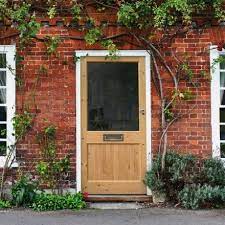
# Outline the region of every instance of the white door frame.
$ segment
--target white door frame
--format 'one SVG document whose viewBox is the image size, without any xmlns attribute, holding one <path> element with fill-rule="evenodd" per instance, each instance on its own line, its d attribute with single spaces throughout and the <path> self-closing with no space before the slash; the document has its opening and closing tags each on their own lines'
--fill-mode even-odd
<svg viewBox="0 0 225 225">
<path fill-rule="evenodd" d="M 76 91 L 76 191 L 79 192 L 81 191 L 81 134 L 81 64 L 79 58 L 82 57 L 91 56 L 104 57 L 108 55 L 108 50 L 82 50 L 75 52 L 77 60 L 76 65 L 76 80 L 75 78 L 76 84 L 75 83 Z M 151 85 L 150 62 L 150 55 L 144 50 L 118 50 L 118 55 L 122 57 L 145 57 L 145 68 L 146 74 L 145 72 L 146 95 L 146 158 L 147 170 L 149 170 L 151 166 L 152 157 L 151 152 Z M 151 195 L 151 191 L 147 188 L 147 195 Z"/>
</svg>

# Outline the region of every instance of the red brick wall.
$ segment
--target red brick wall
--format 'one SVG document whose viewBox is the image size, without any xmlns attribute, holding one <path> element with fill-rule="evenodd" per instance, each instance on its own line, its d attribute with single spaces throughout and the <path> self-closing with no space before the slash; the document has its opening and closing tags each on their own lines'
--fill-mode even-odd
<svg viewBox="0 0 225 225">
<path fill-rule="evenodd" d="M 31 46 L 24 51 L 24 62 L 23 69 L 18 68 L 17 75 L 23 78 L 25 85 L 21 88 L 17 88 L 17 110 L 20 111 L 26 103 L 35 111 L 32 101 L 32 91 L 36 83 L 35 78 L 39 75 L 39 80 L 37 84 L 35 93 L 36 97 L 37 114 L 33 128 L 18 147 L 17 152 L 18 157 L 24 159 L 27 170 L 32 171 L 39 156 L 39 148 L 35 139 L 36 133 L 49 123 L 44 120 L 46 119 L 57 126 L 58 157 L 62 157 L 68 153 L 72 153 L 72 165 L 71 182 L 75 182 L 75 165 L 76 157 L 75 153 L 76 145 L 75 134 L 76 122 L 76 102 L 75 93 L 76 87 L 75 68 L 73 55 L 76 50 L 93 49 L 99 49 L 99 46 L 88 46 L 82 41 L 66 39 L 59 45 L 56 56 L 47 56 L 45 51 L 46 49 L 44 43 L 35 41 Z M 166 53 L 172 49 L 177 54 L 189 53 L 190 57 L 189 62 L 200 84 L 199 89 L 193 89 L 190 84 L 183 82 L 182 86 L 191 88 L 197 93 L 197 99 L 182 107 L 183 112 L 187 111 L 197 101 L 196 107 L 187 115 L 172 126 L 168 133 L 169 147 L 183 153 L 192 153 L 201 157 L 211 156 L 211 127 L 210 123 L 211 119 L 210 104 L 210 82 L 199 75 L 202 70 L 209 72 L 209 53 L 208 49 L 210 44 L 216 44 L 225 39 L 224 27 L 213 27 L 200 34 L 196 30 L 183 37 L 178 38 L 173 42 L 171 46 L 167 46 L 162 50 Z M 155 88 L 152 84 L 152 152 L 157 152 L 159 140 L 159 114 L 160 112 L 159 103 Z M 42 28 L 40 35 L 81 35 L 78 31 L 70 31 L 64 27 L 51 26 Z M 172 84 L 169 78 L 165 75 L 163 80 L 167 85 L 168 91 L 171 91 Z M 110 35 L 120 32 L 121 28 L 110 28 L 107 33 Z M 120 49 L 136 49 L 136 47 L 129 44 L 120 45 Z M 43 65 L 47 68 L 47 74 L 40 74 L 40 66 Z M 16 41 L 11 39 L 1 43 L 4 44 L 9 44 Z M 168 63 L 170 63 L 170 56 L 167 56 Z M 206 53 L 202 53 L 204 49 Z M 53 20 L 52 25 L 55 25 Z"/>
</svg>

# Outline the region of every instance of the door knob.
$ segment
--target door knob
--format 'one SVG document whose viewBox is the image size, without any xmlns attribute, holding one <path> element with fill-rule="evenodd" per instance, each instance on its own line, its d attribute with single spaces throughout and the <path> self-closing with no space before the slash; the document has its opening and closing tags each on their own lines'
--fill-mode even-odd
<svg viewBox="0 0 225 225">
<path fill-rule="evenodd" d="M 145 115 L 145 110 L 143 109 L 141 109 L 140 112 L 142 115 Z"/>
</svg>

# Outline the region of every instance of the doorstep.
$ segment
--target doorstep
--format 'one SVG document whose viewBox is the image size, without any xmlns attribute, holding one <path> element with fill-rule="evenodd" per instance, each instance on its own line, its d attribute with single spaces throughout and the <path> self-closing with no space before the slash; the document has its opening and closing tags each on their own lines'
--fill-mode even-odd
<svg viewBox="0 0 225 225">
<path fill-rule="evenodd" d="M 87 195 L 89 196 L 85 198 L 85 201 L 92 202 L 121 202 L 119 203 L 126 202 L 152 202 L 152 196 L 142 195 Z"/>
<path fill-rule="evenodd" d="M 135 210 L 139 209 L 144 208 L 144 206 L 136 202 L 92 202 L 88 204 L 88 208 L 91 209 L 100 209 L 104 210 L 111 209 L 109 210 L 120 209 L 135 209 Z"/>
</svg>

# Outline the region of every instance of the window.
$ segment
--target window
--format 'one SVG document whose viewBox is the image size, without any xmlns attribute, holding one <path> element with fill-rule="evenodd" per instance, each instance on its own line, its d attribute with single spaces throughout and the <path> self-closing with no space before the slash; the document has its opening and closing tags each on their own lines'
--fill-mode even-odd
<svg viewBox="0 0 225 225">
<path fill-rule="evenodd" d="M 212 78 L 211 83 L 211 116 L 212 134 L 212 138 L 213 156 L 216 157 L 220 157 L 220 158 L 225 160 L 225 51 L 218 51 L 216 47 L 217 46 L 212 46 L 211 49 L 211 74 Z M 221 60 L 216 60 L 220 58 Z"/>
<path fill-rule="evenodd" d="M 15 143 L 15 139 L 13 135 L 13 130 L 12 119 L 14 115 L 15 111 L 15 46 L 0 46 L 0 166 L 2 167 L 6 158 L 7 153 L 10 147 Z"/>
</svg>

